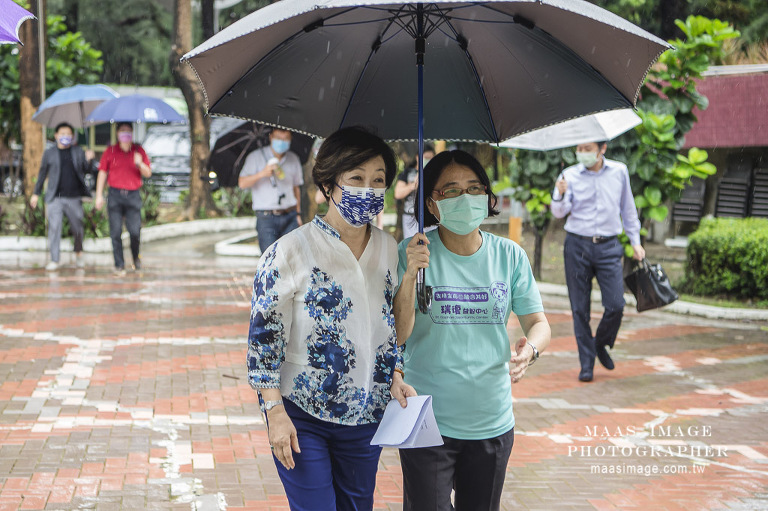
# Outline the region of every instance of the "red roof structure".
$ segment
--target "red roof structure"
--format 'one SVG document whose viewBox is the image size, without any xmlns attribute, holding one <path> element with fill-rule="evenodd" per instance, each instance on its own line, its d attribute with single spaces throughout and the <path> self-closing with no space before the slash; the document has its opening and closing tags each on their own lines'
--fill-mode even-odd
<svg viewBox="0 0 768 511">
<path fill-rule="evenodd" d="M 684 148 L 768 147 L 768 66 L 762 65 L 753 66 L 721 66 L 713 69 L 699 82 L 697 90 L 709 99 L 709 106 L 705 111 L 693 110 L 698 120 L 686 136 Z"/>
</svg>

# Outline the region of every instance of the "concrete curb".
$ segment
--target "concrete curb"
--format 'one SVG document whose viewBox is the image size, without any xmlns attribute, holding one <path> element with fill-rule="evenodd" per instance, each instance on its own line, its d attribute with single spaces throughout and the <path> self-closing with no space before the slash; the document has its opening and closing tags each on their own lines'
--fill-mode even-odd
<svg viewBox="0 0 768 511">
<path fill-rule="evenodd" d="M 667 306 L 663 307 L 660 311 L 707 318 L 712 319 L 742 320 L 759 321 L 768 321 L 768 310 L 736 308 L 728 308 L 711 306 L 687 302 L 678 300 Z M 568 297 L 567 286 L 540 282 L 537 282 L 540 293 L 543 295 L 563 297 Z M 636 303 L 635 297 L 628 293 L 623 296 L 628 306 L 634 307 Z M 596 290 L 592 292 L 591 299 L 594 302 L 601 302 L 601 293 Z"/>
<path fill-rule="evenodd" d="M 141 233 L 141 242 L 148 242 L 177 237 L 220 232 L 254 229 L 255 223 L 253 217 L 236 217 L 198 220 L 159 225 L 142 228 Z M 0 251 L 48 251 L 47 237 L 15 236 L 0 236 Z M 107 238 L 86 238 L 83 243 L 83 252 L 104 253 L 112 251 L 111 240 Z M 61 240 L 61 252 L 72 252 L 74 248 L 71 238 L 66 238 Z M 122 236 L 123 240 L 128 240 L 128 233 L 124 232 Z"/>
</svg>

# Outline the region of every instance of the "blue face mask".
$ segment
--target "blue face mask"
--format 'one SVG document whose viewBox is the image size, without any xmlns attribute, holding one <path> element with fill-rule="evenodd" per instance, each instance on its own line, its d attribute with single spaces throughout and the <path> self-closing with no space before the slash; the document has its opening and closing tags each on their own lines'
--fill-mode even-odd
<svg viewBox="0 0 768 511">
<path fill-rule="evenodd" d="M 69 135 L 61 135 L 57 137 L 57 140 L 59 144 L 65 147 L 69 147 L 73 141 L 73 137 Z"/>
<path fill-rule="evenodd" d="M 273 139 L 271 142 L 271 147 L 273 151 L 277 154 L 283 154 L 287 152 L 290 148 L 291 142 L 289 141 L 278 139 Z"/>
<path fill-rule="evenodd" d="M 488 215 L 488 195 L 477 195 L 463 194 L 457 197 L 440 200 L 435 202 L 437 206 L 439 214 L 439 224 L 452 232 L 461 235 L 467 235 L 479 227 L 482 222 Z"/>
<path fill-rule="evenodd" d="M 382 188 L 343 186 L 335 185 L 342 189 L 342 196 L 339 204 L 332 199 L 341 217 L 354 227 L 361 227 L 373 221 L 376 217 L 384 208 L 384 197 L 386 189 Z"/>
</svg>

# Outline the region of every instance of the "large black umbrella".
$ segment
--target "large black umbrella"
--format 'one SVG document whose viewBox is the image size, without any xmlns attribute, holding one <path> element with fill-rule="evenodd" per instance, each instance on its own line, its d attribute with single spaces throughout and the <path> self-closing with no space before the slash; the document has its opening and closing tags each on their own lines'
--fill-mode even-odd
<svg viewBox="0 0 768 511">
<path fill-rule="evenodd" d="M 239 175 L 246 157 L 252 152 L 269 144 L 269 134 L 273 127 L 249 121 L 240 121 L 233 119 L 214 119 L 212 126 L 212 132 L 217 121 L 230 121 L 226 127 L 218 131 L 211 153 L 209 161 L 209 170 L 216 173 L 220 186 L 232 187 L 237 185 Z M 315 139 L 306 135 L 295 133 L 292 138 L 290 150 L 298 155 L 303 165 L 308 159 Z"/>
<path fill-rule="evenodd" d="M 422 172 L 423 139 L 469 140 L 495 143 L 550 124 L 596 112 L 634 106 L 647 70 L 669 45 L 623 19 L 583 0 L 491 0 L 480 2 L 445 0 L 435 3 L 395 3 L 385 0 L 282 0 L 253 13 L 220 32 L 184 56 L 202 82 L 210 113 L 250 119 L 324 137 L 342 127 L 361 124 L 375 127 L 379 135 L 388 140 L 419 140 L 419 172 Z M 428 299 L 420 273 L 418 288 L 420 310 L 427 311 Z M 423 196 L 419 197 L 419 211 L 423 213 Z"/>
</svg>

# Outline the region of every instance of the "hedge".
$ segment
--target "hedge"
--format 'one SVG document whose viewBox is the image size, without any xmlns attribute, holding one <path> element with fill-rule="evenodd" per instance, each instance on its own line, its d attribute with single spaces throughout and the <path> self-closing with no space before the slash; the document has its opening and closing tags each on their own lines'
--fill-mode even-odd
<svg viewBox="0 0 768 511">
<path fill-rule="evenodd" d="M 768 219 L 754 218 L 707 218 L 702 220 L 697 230 L 689 236 L 687 250 L 688 262 L 683 289 L 697 295 L 728 295 L 734 297 L 768 299 Z"/>
</svg>

